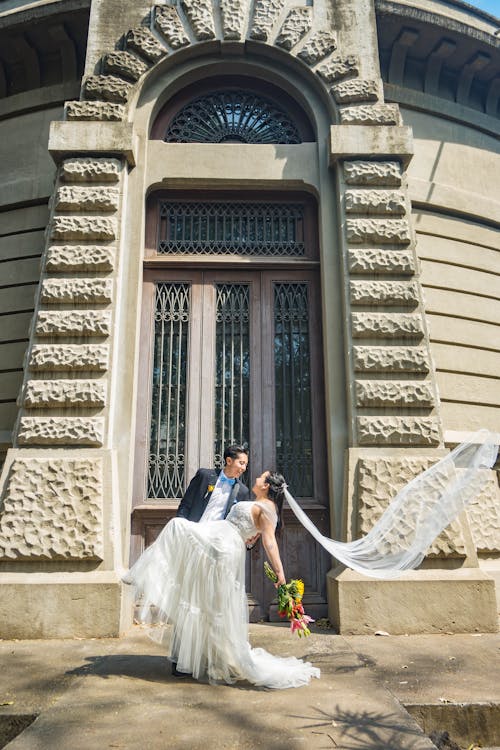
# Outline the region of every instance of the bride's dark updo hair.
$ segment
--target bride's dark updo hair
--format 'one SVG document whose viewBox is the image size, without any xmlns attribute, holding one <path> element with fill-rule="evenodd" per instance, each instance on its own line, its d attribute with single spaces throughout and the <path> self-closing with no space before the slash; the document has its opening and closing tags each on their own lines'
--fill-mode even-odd
<svg viewBox="0 0 500 750">
<path fill-rule="evenodd" d="M 281 533 L 283 526 L 282 508 L 285 495 L 285 490 L 287 486 L 284 478 L 279 472 L 269 471 L 264 482 L 268 487 L 268 497 L 275 503 L 277 511 L 278 519 L 276 529 L 277 536 Z"/>
</svg>

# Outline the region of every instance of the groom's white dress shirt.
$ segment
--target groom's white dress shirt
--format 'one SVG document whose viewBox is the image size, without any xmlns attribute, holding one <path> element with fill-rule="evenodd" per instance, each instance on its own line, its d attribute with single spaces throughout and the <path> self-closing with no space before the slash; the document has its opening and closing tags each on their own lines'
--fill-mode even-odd
<svg viewBox="0 0 500 750">
<path fill-rule="evenodd" d="M 228 500 L 234 485 L 227 481 L 222 481 L 225 477 L 224 472 L 221 472 L 213 489 L 210 499 L 200 520 L 200 522 L 223 520 Z"/>
</svg>

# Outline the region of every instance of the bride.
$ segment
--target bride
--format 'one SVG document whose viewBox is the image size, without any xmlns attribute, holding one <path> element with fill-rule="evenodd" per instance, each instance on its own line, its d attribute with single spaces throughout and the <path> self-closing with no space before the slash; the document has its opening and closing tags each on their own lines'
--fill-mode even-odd
<svg viewBox="0 0 500 750">
<path fill-rule="evenodd" d="M 377 578 L 391 578 L 419 565 L 432 541 L 466 506 L 481 490 L 496 459 L 498 448 L 492 436 L 483 431 L 457 448 L 413 480 L 395 497 L 381 518 L 364 538 L 345 543 L 329 539 L 319 532 L 288 491 L 283 477 L 276 472 L 266 471 L 256 479 L 253 489 L 256 501 L 236 503 L 225 520 L 199 524 L 179 517 L 172 519 L 124 577 L 123 582 L 133 584 L 142 596 L 141 621 L 153 625 L 172 624 L 171 659 L 177 663 L 177 671 L 191 674 L 197 679 L 207 678 L 211 681 L 231 683 L 242 680 L 270 688 L 290 688 L 307 684 L 313 677 L 320 677 L 319 669 L 300 659 L 275 657 L 261 648 L 252 649 L 248 641 L 248 609 L 245 587 L 246 540 L 260 533 L 265 551 L 277 577 L 277 585 L 286 581 L 276 539 L 282 525 L 282 506 L 285 498 L 300 522 L 333 557 L 354 569 Z"/>
<path fill-rule="evenodd" d="M 134 585 L 143 598 L 140 618 L 142 622 L 159 626 L 172 622 L 171 657 L 178 671 L 191 674 L 197 679 L 208 677 L 209 681 L 230 683 L 245 679 L 255 685 L 271 688 L 290 688 L 307 684 L 311 678 L 320 676 L 320 670 L 294 657 L 282 658 L 273 656 L 261 648 L 251 648 L 248 639 L 248 606 L 245 587 L 246 540 L 260 533 L 265 551 L 278 579 L 277 585 L 286 582 L 276 539 L 282 524 L 282 508 L 286 486 L 284 478 L 278 473 L 266 471 L 256 479 L 253 489 L 256 501 L 236 503 L 225 520 L 196 523 L 177 516 L 169 522 L 152 545 L 148 547 L 123 580 Z M 152 604 L 158 614 L 152 615 Z"/>
</svg>

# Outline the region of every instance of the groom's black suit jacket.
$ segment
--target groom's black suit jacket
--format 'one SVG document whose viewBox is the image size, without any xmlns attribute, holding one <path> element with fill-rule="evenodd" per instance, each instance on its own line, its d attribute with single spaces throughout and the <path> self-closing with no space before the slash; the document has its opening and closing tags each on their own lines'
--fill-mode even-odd
<svg viewBox="0 0 500 750">
<path fill-rule="evenodd" d="M 176 515 L 192 521 L 198 522 L 203 514 L 212 494 L 208 487 L 214 487 L 220 474 L 220 470 L 200 468 L 191 481 L 177 510 Z M 243 500 L 244 501 L 249 499 L 249 491 L 247 487 L 236 478 L 225 509 L 224 518 L 225 518 L 234 504 Z"/>
</svg>

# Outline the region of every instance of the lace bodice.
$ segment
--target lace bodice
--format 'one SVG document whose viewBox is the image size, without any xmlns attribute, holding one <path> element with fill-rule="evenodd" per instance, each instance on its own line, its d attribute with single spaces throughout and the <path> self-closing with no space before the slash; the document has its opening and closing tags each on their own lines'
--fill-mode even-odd
<svg viewBox="0 0 500 750">
<path fill-rule="evenodd" d="M 268 517 L 276 524 L 277 518 L 276 513 L 271 509 L 267 503 L 262 503 L 258 501 L 242 501 L 234 505 L 228 515 L 226 520 L 233 524 L 238 530 L 241 537 L 245 540 L 250 538 L 257 534 L 258 530 L 255 526 L 253 519 L 251 510 L 254 505 L 259 505 Z"/>
</svg>

